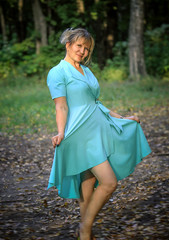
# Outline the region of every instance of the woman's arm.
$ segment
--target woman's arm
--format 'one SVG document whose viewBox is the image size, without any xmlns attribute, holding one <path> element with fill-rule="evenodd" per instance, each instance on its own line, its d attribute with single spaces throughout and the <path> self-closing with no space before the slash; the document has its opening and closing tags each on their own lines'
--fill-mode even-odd
<svg viewBox="0 0 169 240">
<path fill-rule="evenodd" d="M 53 147 L 55 147 L 61 143 L 61 142 L 64 138 L 64 133 L 67 120 L 68 107 L 67 104 L 66 97 L 59 97 L 54 99 L 56 112 L 56 121 L 58 133 L 56 136 L 52 137 L 52 141 Z"/>
<path fill-rule="evenodd" d="M 110 110 L 110 114 L 111 116 L 116 118 L 127 119 L 137 121 L 139 124 L 140 122 L 140 121 L 138 117 L 137 116 L 123 117 L 122 116 L 118 114 L 113 112 L 113 111 Z"/>
<path fill-rule="evenodd" d="M 109 113 L 112 117 L 119 118 L 124 118 L 122 116 L 110 110 L 110 113 Z"/>
</svg>

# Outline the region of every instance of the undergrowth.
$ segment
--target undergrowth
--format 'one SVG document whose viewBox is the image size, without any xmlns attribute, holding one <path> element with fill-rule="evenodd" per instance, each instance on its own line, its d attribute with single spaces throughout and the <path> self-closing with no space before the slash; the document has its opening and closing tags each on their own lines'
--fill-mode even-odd
<svg viewBox="0 0 169 240">
<path fill-rule="evenodd" d="M 39 132 L 42 130 L 49 132 L 57 132 L 55 120 L 55 109 L 53 101 L 51 99 L 49 91 L 46 84 L 46 75 L 41 78 L 42 79 L 21 77 L 16 79 L 10 79 L 5 83 L 1 83 L 0 108 L 0 131 L 10 133 L 20 134 L 35 133 Z M 114 111 L 124 115 L 130 114 L 130 112 L 134 112 L 138 113 L 148 108 L 159 106 L 166 106 L 168 103 L 168 83 L 157 79 L 150 78 L 146 78 L 139 82 L 119 81 L 108 82 L 110 81 L 100 81 L 101 92 L 100 99 L 105 106 L 114 110 Z"/>
</svg>

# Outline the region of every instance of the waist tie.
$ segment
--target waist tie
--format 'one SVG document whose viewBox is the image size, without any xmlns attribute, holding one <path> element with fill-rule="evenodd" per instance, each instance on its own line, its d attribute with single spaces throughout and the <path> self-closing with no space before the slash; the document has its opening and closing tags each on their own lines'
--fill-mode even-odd
<svg viewBox="0 0 169 240">
<path fill-rule="evenodd" d="M 113 117 L 109 114 L 110 112 L 110 110 L 103 105 L 100 101 L 96 100 L 96 103 L 100 109 L 106 116 L 106 117 L 108 120 L 111 126 L 113 126 L 119 134 L 123 131 L 122 125 L 119 123 L 119 119 Z"/>
</svg>

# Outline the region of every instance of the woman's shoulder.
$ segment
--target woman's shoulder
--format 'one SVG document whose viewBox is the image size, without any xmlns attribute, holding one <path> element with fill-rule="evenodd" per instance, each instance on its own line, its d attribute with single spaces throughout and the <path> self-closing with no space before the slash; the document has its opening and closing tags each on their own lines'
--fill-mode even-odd
<svg viewBox="0 0 169 240">
<path fill-rule="evenodd" d="M 51 68 L 48 73 L 47 78 L 47 84 L 49 84 L 49 82 L 54 82 L 52 81 L 57 82 L 64 81 L 65 77 L 65 73 L 62 65 L 61 62 L 59 64 Z"/>
<path fill-rule="evenodd" d="M 59 74 L 59 72 L 62 76 L 63 72 L 63 67 L 61 63 L 60 61 L 60 63 L 50 69 L 48 74 L 55 74 L 55 73 Z"/>
</svg>

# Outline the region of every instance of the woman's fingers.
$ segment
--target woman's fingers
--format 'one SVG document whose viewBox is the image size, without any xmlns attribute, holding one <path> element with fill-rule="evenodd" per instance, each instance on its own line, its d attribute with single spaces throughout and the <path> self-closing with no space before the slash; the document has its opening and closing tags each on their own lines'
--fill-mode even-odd
<svg viewBox="0 0 169 240">
<path fill-rule="evenodd" d="M 52 144 L 54 148 L 56 147 L 57 143 L 57 137 L 59 136 L 56 136 L 52 137 Z"/>
<path fill-rule="evenodd" d="M 53 137 L 52 138 L 52 144 L 54 148 L 60 144 L 62 140 L 63 139 L 61 135 L 57 134 L 59 135 L 57 135 Z"/>
<path fill-rule="evenodd" d="M 61 143 L 61 139 L 62 140 L 60 136 L 57 137 L 56 145 L 59 145 Z"/>
<path fill-rule="evenodd" d="M 139 123 L 140 123 L 140 119 L 136 116 L 129 116 L 131 117 L 126 117 L 126 119 L 133 120 Z"/>
<path fill-rule="evenodd" d="M 140 119 L 139 118 L 135 116 L 134 118 L 136 118 L 134 120 L 138 122 L 139 123 L 140 123 Z"/>
<path fill-rule="evenodd" d="M 55 137 L 52 137 L 52 144 L 55 149 L 56 144 L 55 139 Z"/>
</svg>

